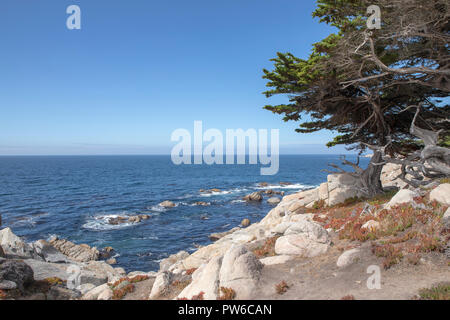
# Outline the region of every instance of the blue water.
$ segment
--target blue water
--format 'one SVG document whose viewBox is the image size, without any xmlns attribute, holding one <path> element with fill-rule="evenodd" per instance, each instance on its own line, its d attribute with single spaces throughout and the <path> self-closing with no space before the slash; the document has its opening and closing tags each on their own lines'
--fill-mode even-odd
<svg viewBox="0 0 450 320">
<path fill-rule="evenodd" d="M 116 249 L 118 265 L 129 271 L 138 270 L 144 271 L 157 270 L 159 260 L 181 250 L 194 251 L 196 244 L 203 245 L 209 244 L 208 234 L 227 230 L 238 225 L 243 218 L 248 218 L 253 222 L 260 221 L 272 207 L 265 202 L 248 204 L 239 200 L 245 195 L 258 190 L 257 182 L 267 182 L 274 185 L 272 189 L 285 191 L 289 193 L 314 187 L 325 181 L 327 173 L 321 172 L 330 162 L 339 163 L 339 157 L 332 155 L 303 155 L 299 156 L 280 156 L 280 172 L 274 176 L 260 176 L 260 165 L 173 165 L 169 156 L 100 156 L 0 157 L 0 213 L 3 219 L 3 227 L 11 227 L 15 233 L 31 241 L 57 235 L 77 243 L 85 243 L 99 248 L 109 246 Z M 134 225 L 111 226 L 106 223 L 105 215 L 150 214 L 150 219 Z M 208 196 L 200 194 L 199 189 L 220 188 L 223 192 Z M 178 205 L 174 208 L 165 210 L 157 205 L 164 200 L 171 200 Z M 195 201 L 206 201 L 212 203 L 209 207 L 193 206 Z M 292 187 L 280 187 L 279 181 L 293 183 Z M 362 159 L 364 165 L 369 159 Z"/>
</svg>

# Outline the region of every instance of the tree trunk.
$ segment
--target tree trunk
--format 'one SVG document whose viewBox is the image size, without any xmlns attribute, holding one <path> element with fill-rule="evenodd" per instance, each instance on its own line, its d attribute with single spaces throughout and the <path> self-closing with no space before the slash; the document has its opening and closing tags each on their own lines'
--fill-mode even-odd
<svg viewBox="0 0 450 320">
<path fill-rule="evenodd" d="M 371 198 L 379 194 L 383 193 L 383 188 L 381 183 L 381 179 L 380 179 L 383 166 L 379 163 L 383 163 L 382 154 L 380 151 L 375 151 L 368 166 L 363 172 L 360 177 L 363 188 L 365 193 L 367 193 L 367 197 Z"/>
</svg>

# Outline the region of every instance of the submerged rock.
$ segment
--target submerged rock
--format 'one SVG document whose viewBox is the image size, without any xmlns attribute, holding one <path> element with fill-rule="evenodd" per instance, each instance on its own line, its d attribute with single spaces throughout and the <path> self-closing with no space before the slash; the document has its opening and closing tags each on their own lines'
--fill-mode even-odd
<svg viewBox="0 0 450 320">
<path fill-rule="evenodd" d="M 174 203 L 171 201 L 164 201 L 159 204 L 159 205 L 165 208 L 170 208 L 175 207 L 175 203 Z"/>
<path fill-rule="evenodd" d="M 243 200 L 248 201 L 262 201 L 263 199 L 262 194 L 261 196 L 261 192 L 255 192 L 253 193 L 248 195 L 243 198 Z"/>
<path fill-rule="evenodd" d="M 242 220 L 240 225 L 243 227 L 248 227 L 251 223 L 249 219 L 244 219 Z"/>
</svg>

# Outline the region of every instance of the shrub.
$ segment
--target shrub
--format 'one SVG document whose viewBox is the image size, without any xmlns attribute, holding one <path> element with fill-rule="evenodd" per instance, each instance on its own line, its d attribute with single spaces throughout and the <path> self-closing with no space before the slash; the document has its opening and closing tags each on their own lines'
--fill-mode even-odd
<svg viewBox="0 0 450 320">
<path fill-rule="evenodd" d="M 220 292 L 223 294 L 218 297 L 218 300 L 232 300 L 235 298 L 236 294 L 236 292 L 231 288 L 220 287 Z"/>
<path fill-rule="evenodd" d="M 378 257 L 384 257 L 383 266 L 386 269 L 388 269 L 392 266 L 398 263 L 402 260 L 403 256 L 402 251 L 401 249 L 389 244 L 379 246 L 375 245 L 372 250 L 374 254 Z"/>
<path fill-rule="evenodd" d="M 424 300 L 450 300 L 450 283 L 443 283 L 428 289 L 421 289 L 419 292 L 419 296 Z"/>
<path fill-rule="evenodd" d="M 119 300 L 123 298 L 127 293 L 129 293 L 133 292 L 135 288 L 133 284 L 129 284 L 120 289 L 117 289 L 113 290 L 113 295 L 112 299 L 115 300 Z"/>
<path fill-rule="evenodd" d="M 352 295 L 347 295 L 343 297 L 342 296 L 341 300 L 355 300 L 355 297 Z"/>
<path fill-rule="evenodd" d="M 275 254 L 275 244 L 279 236 L 273 236 L 275 237 L 268 238 L 266 239 L 264 244 L 263 246 L 259 248 L 254 250 L 253 252 L 258 258 L 262 258 L 272 256 L 276 255 Z"/>
<path fill-rule="evenodd" d="M 192 268 L 187 270 L 186 271 L 187 276 L 188 275 L 192 275 L 197 269 L 198 268 Z"/>
<path fill-rule="evenodd" d="M 289 288 L 289 286 L 284 280 L 279 283 L 280 284 L 275 285 L 276 292 L 281 295 L 285 293 Z"/>
</svg>

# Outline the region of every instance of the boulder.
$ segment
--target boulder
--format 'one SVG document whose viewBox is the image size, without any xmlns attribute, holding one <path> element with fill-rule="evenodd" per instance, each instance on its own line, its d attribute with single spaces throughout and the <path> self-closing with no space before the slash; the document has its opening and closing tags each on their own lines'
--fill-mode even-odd
<svg viewBox="0 0 450 320">
<path fill-rule="evenodd" d="M 216 257 L 211 259 L 208 263 L 203 265 L 193 273 L 192 277 L 192 281 L 177 297 L 182 298 L 192 299 L 193 296 L 197 295 L 201 292 L 205 293 L 204 294 L 204 299 L 209 300 L 216 300 L 218 295 L 219 287 L 219 274 L 222 263 L 222 257 Z"/>
<path fill-rule="evenodd" d="M 111 300 L 113 296 L 113 291 L 109 288 L 108 288 L 104 290 L 98 295 L 97 300 Z"/>
<path fill-rule="evenodd" d="M 33 245 L 35 252 L 47 262 L 54 263 L 68 263 L 72 262 L 68 259 L 68 257 L 63 254 L 47 242 L 48 241 L 43 240 L 39 240 L 35 242 L 34 241 Z"/>
<path fill-rule="evenodd" d="M 270 198 L 266 201 L 270 204 L 275 205 L 281 202 L 281 199 L 277 197 L 272 197 Z"/>
<path fill-rule="evenodd" d="M 57 277 L 63 280 L 68 280 L 69 274 L 67 272 L 67 268 L 72 265 L 68 264 L 51 263 L 40 260 L 32 259 L 27 259 L 23 261 L 33 270 L 35 280 L 43 280 L 47 278 Z"/>
<path fill-rule="evenodd" d="M 391 198 L 391 200 L 383 207 L 386 209 L 390 209 L 396 206 L 409 203 L 414 206 L 415 204 L 414 198 L 420 195 L 416 192 L 408 189 L 403 189 L 399 191 L 398 191 L 395 196 Z"/>
<path fill-rule="evenodd" d="M 284 233 L 284 236 L 278 238 L 275 244 L 275 252 L 280 255 L 298 255 L 306 257 L 313 257 L 325 253 L 328 249 L 330 242 L 327 231 L 317 223 L 305 219 L 294 223 L 289 226 Z"/>
<path fill-rule="evenodd" d="M 342 203 L 346 200 L 350 198 L 359 197 L 363 197 L 364 195 L 361 191 L 361 184 L 360 180 L 356 177 L 349 173 L 340 173 L 338 174 L 334 174 L 328 175 L 327 179 L 328 195 L 328 200 L 327 202 L 328 206 L 333 206 L 337 204 Z"/>
<path fill-rule="evenodd" d="M 360 257 L 361 252 L 360 249 L 356 248 L 354 249 L 348 250 L 342 253 L 340 257 L 339 257 L 337 261 L 337 265 L 339 268 L 343 268 L 348 266 L 352 264 L 357 261 Z"/>
<path fill-rule="evenodd" d="M 0 258 L 0 283 L 4 283 L 3 285 L 10 284 L 10 282 L 16 283 L 17 289 L 18 287 L 22 292 L 26 286 L 30 284 L 34 281 L 34 275 L 33 271 L 27 264 L 20 260 L 15 260 Z M 3 282 L 7 280 L 6 284 Z"/>
<path fill-rule="evenodd" d="M 156 299 L 164 295 L 168 291 L 170 283 L 171 278 L 171 274 L 168 272 L 163 272 L 159 273 L 154 282 L 151 292 L 148 299 L 152 300 Z"/>
<path fill-rule="evenodd" d="M 110 290 L 110 287 L 107 285 L 109 284 L 105 284 L 95 287 L 87 292 L 87 293 L 83 295 L 81 299 L 84 300 L 97 300 L 100 295 L 101 295 L 103 291 L 108 290 Z"/>
<path fill-rule="evenodd" d="M 79 262 L 86 262 L 99 259 L 100 253 L 95 247 L 91 247 L 85 244 L 78 245 L 64 239 L 60 239 L 54 236 L 49 242 L 49 244 L 56 248 L 59 251 L 65 255 L 70 259 Z"/>
<path fill-rule="evenodd" d="M 398 178 L 401 173 L 401 164 L 388 163 L 383 166 L 383 167 L 380 178 L 383 188 L 389 188 L 393 187 L 397 188 L 402 189 L 407 186 L 407 183 L 402 180 Z M 407 176 L 408 180 L 410 177 L 408 174 Z"/>
<path fill-rule="evenodd" d="M 234 245 L 224 254 L 219 276 L 220 282 L 220 287 L 230 288 L 234 290 L 236 294 L 236 299 L 240 300 L 249 299 L 251 298 L 258 285 L 263 267 L 264 265 L 258 260 L 254 254 L 250 252 L 242 245 Z"/>
<path fill-rule="evenodd" d="M 176 206 L 175 203 L 174 203 L 171 201 L 164 201 L 159 204 L 159 205 L 165 208 L 172 208 Z"/>
<path fill-rule="evenodd" d="M 107 281 L 110 282 L 114 282 L 118 280 L 127 273 L 121 268 L 114 268 L 110 265 L 103 261 L 90 261 L 84 265 L 82 274 L 85 273 L 84 282 L 82 279 L 82 283 L 88 283 L 91 278 L 92 283 L 99 285 Z"/>
<path fill-rule="evenodd" d="M 243 200 L 247 201 L 251 201 L 258 202 L 263 200 L 263 198 L 261 194 L 261 192 L 255 192 L 253 193 L 248 195 L 243 198 Z"/>
<path fill-rule="evenodd" d="M 430 196 L 430 200 L 432 201 L 436 201 L 443 205 L 448 206 L 450 206 L 450 185 L 449 183 L 445 183 L 440 185 L 431 191 Z"/>
<path fill-rule="evenodd" d="M 244 219 L 242 220 L 240 225 L 243 227 L 248 227 L 251 223 L 249 219 Z"/>
<path fill-rule="evenodd" d="M 82 270 L 80 275 L 79 282 L 80 285 L 85 284 L 92 284 L 96 286 L 99 286 L 103 284 L 108 282 L 108 275 L 105 273 L 96 272 L 87 270 Z"/>
<path fill-rule="evenodd" d="M 38 258 L 37 254 L 33 250 L 32 246 L 23 241 L 22 239 L 14 234 L 10 228 L 6 228 L 0 231 L 0 245 L 4 252 L 5 256 L 12 258 L 26 259 L 31 258 Z"/>
</svg>

